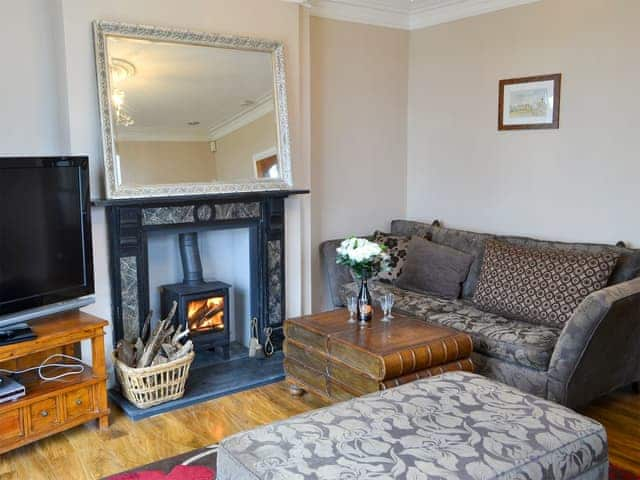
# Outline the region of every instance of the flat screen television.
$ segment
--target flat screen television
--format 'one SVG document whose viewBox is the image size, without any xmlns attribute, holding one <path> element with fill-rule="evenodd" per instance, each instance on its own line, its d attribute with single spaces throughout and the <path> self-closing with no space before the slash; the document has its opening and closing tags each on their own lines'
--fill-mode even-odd
<svg viewBox="0 0 640 480">
<path fill-rule="evenodd" d="M 60 306 L 94 293 L 90 208 L 88 157 L 24 157 L 0 158 L 0 327 L 26 319 L 24 313 L 30 310 L 51 312 L 44 307 L 55 305 L 61 310 Z"/>
</svg>

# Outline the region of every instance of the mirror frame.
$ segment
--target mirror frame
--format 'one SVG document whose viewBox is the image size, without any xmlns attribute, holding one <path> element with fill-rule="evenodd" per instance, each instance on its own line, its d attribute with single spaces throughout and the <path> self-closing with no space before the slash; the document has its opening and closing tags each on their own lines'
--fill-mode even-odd
<svg viewBox="0 0 640 480">
<path fill-rule="evenodd" d="M 247 37 L 207 33 L 179 29 L 97 20 L 93 22 L 95 55 L 102 137 L 106 195 L 108 199 L 116 199 L 211 194 L 216 194 L 286 190 L 292 188 L 291 154 L 284 54 L 284 46 L 282 42 Z M 115 159 L 115 140 L 107 46 L 107 36 L 109 36 L 222 48 L 272 53 L 274 90 L 278 145 L 278 159 L 281 175 L 280 179 L 243 179 L 236 182 L 187 183 L 130 186 L 124 186 L 117 183 Z"/>
</svg>

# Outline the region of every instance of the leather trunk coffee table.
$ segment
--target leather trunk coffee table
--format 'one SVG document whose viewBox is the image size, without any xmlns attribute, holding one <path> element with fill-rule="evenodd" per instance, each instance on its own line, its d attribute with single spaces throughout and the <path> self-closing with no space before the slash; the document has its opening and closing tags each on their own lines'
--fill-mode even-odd
<svg viewBox="0 0 640 480">
<path fill-rule="evenodd" d="M 364 327 L 348 323 L 349 314 L 344 308 L 330 312 L 290 319 L 285 322 L 284 365 L 287 378 L 293 395 L 301 395 L 305 390 L 327 399 L 340 401 L 396 386 L 423 378 L 455 370 L 473 371 L 473 364 L 470 358 L 472 350 L 472 340 L 469 335 L 449 328 L 430 324 L 418 319 L 396 314 L 391 322 L 381 322 L 382 312 L 375 310 L 373 322 Z"/>
</svg>

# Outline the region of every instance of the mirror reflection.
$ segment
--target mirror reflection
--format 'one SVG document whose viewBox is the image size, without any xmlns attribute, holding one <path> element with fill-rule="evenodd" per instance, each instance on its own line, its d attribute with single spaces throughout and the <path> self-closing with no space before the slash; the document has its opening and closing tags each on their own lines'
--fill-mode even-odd
<svg viewBox="0 0 640 480">
<path fill-rule="evenodd" d="M 119 185 L 133 186 L 187 183 L 229 182 L 252 179 L 280 179 L 272 53 L 137 39 L 108 35 L 107 40 L 112 118 L 114 132 L 116 181 Z"/>
</svg>

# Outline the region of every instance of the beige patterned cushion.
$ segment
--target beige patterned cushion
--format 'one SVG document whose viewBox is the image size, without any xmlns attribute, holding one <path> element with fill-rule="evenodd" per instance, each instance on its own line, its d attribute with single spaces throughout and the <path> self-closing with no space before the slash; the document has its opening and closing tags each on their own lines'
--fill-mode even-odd
<svg viewBox="0 0 640 480">
<path fill-rule="evenodd" d="M 591 293 L 605 287 L 617 261 L 617 254 L 611 253 L 589 254 L 553 249 L 528 248 L 490 239 L 487 243 L 479 281 L 473 299 L 474 303 L 482 309 L 509 317 L 531 322 L 554 326 L 560 326 L 569 320 L 577 306 Z"/>
</svg>

